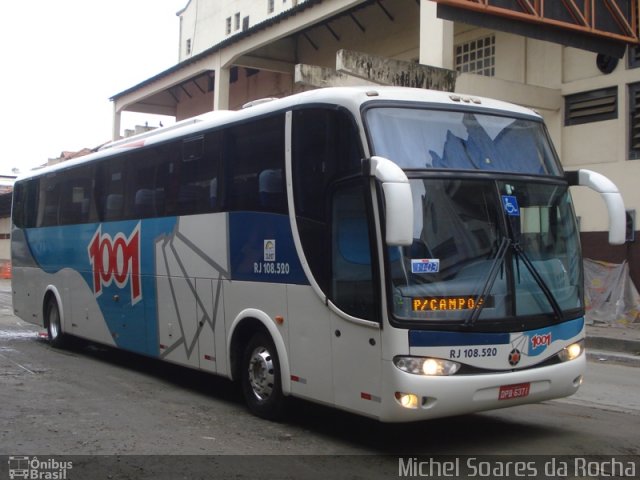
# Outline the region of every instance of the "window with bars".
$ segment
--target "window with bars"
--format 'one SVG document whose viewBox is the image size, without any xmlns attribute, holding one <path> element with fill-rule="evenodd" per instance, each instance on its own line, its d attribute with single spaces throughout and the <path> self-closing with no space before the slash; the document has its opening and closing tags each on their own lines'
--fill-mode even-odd
<svg viewBox="0 0 640 480">
<path fill-rule="evenodd" d="M 269 14 L 274 12 L 274 0 L 268 0 L 267 4 L 268 2 L 267 10 Z"/>
<path fill-rule="evenodd" d="M 574 94 L 565 96 L 565 126 L 577 125 L 586 123 L 614 119 L 618 117 L 617 87 L 612 87 Z"/>
<path fill-rule="evenodd" d="M 231 32 L 231 17 L 227 17 L 226 20 L 226 26 L 225 31 L 228 36 Z"/>
<path fill-rule="evenodd" d="M 628 86 L 629 92 L 629 126 L 628 130 L 629 134 L 629 159 L 635 160 L 640 158 L 640 82 L 632 84 Z"/>
<path fill-rule="evenodd" d="M 458 73 L 472 73 L 487 76 L 495 76 L 495 34 L 490 36 L 478 39 L 455 46 L 455 67 Z"/>
</svg>

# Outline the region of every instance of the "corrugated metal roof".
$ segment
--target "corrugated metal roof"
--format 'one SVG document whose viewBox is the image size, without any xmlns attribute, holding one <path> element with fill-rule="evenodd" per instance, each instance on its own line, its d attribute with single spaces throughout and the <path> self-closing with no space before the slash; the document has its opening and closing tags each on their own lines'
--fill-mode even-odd
<svg viewBox="0 0 640 480">
<path fill-rule="evenodd" d="M 209 48 L 198 54 L 193 56 L 158 74 L 138 84 L 112 96 L 109 100 L 114 101 L 120 97 L 124 96 L 165 77 L 220 50 L 241 40 L 297 14 L 313 6 L 322 2 L 322 0 L 306 0 L 296 6 L 284 11 L 237 34 Z"/>
</svg>

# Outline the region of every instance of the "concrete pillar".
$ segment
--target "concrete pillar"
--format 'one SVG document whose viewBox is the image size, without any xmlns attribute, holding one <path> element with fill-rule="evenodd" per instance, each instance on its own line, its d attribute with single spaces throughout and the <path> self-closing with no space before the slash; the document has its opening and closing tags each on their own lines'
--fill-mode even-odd
<svg viewBox="0 0 640 480">
<path fill-rule="evenodd" d="M 113 104 L 112 138 L 112 142 L 120 139 L 121 119 L 121 112 L 117 108 L 117 103 L 114 99 Z"/>
<path fill-rule="evenodd" d="M 213 110 L 225 110 L 229 109 L 230 72 L 229 68 L 218 65 L 215 71 L 215 86 L 213 94 L 214 100 Z"/>
<path fill-rule="evenodd" d="M 426 65 L 454 70 L 454 27 L 453 22 L 437 18 L 437 3 L 430 0 L 421 0 L 420 9 L 420 44 L 419 63 Z"/>
</svg>

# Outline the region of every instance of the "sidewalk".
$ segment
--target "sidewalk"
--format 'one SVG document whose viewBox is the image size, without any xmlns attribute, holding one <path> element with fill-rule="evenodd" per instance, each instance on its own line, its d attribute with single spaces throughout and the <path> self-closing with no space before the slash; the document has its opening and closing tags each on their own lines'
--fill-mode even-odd
<svg viewBox="0 0 640 480">
<path fill-rule="evenodd" d="M 640 367 L 640 324 L 633 324 L 633 326 L 619 327 L 600 325 L 586 325 L 586 348 L 588 359 L 591 361 L 621 364 Z"/>
</svg>

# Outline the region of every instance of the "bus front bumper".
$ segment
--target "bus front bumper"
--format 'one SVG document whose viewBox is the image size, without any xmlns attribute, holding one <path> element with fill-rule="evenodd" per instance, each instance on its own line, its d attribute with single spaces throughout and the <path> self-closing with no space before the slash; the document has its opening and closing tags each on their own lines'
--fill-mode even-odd
<svg viewBox="0 0 640 480">
<path fill-rule="evenodd" d="M 469 413 L 532 403 L 569 396 L 575 393 L 581 385 L 586 367 L 586 355 L 584 354 L 573 360 L 553 365 L 516 371 L 470 375 L 430 376 L 417 375 L 401 371 L 390 361 L 383 361 L 383 386 L 382 405 L 379 420 L 385 422 L 409 422 Z"/>
</svg>

